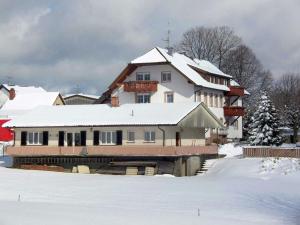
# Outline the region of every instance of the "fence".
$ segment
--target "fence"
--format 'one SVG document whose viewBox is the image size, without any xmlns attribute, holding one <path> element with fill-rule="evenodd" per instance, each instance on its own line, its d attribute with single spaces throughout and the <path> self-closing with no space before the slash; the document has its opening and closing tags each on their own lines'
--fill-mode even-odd
<svg viewBox="0 0 300 225">
<path fill-rule="evenodd" d="M 246 157 L 285 157 L 296 158 L 300 158 L 300 148 L 292 148 L 272 147 L 256 147 L 252 146 L 250 147 L 243 147 L 243 156 Z"/>
</svg>

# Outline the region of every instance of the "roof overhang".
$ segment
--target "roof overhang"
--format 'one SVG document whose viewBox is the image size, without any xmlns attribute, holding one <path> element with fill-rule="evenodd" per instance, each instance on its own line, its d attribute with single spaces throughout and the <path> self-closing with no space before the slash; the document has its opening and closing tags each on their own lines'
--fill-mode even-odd
<svg viewBox="0 0 300 225">
<path fill-rule="evenodd" d="M 203 103 L 201 103 L 201 104 L 185 116 L 177 125 L 181 127 L 196 128 L 225 128 L 221 121 L 217 118 L 211 110 Z"/>
</svg>

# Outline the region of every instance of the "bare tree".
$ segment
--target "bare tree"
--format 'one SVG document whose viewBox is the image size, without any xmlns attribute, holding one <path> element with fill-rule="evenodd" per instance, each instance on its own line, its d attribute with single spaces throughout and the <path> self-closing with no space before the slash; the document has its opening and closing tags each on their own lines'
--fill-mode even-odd
<svg viewBox="0 0 300 225">
<path fill-rule="evenodd" d="M 297 135 L 300 128 L 300 74 L 288 73 L 290 74 L 284 74 L 281 79 L 276 82 L 274 88 L 272 92 L 272 97 L 275 104 L 278 109 L 280 109 L 282 121 L 282 125 L 289 127 L 293 130 L 293 139 L 295 143 L 297 140 Z"/>
<path fill-rule="evenodd" d="M 240 45 L 235 49 L 229 52 L 226 58 L 223 63 L 223 72 L 224 72 L 233 76 L 234 80 L 236 80 L 239 84 L 247 89 L 251 89 L 254 88 L 260 73 L 262 72 L 262 66 L 260 62 L 256 57 L 252 50 L 248 47 L 244 45 Z"/>
<path fill-rule="evenodd" d="M 241 44 L 241 38 L 234 34 L 234 31 L 230 28 L 226 26 L 219 27 L 196 27 L 189 30 L 183 34 L 183 38 L 176 48 L 181 51 L 183 51 L 191 58 L 205 59 L 215 64 L 220 68 L 222 67 L 226 54 L 231 50 L 235 48 Z"/>
</svg>

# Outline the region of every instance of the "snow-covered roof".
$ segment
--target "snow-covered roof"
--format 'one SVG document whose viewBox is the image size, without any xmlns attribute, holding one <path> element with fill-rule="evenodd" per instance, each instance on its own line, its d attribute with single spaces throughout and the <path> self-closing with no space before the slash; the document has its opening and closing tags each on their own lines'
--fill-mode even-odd
<svg viewBox="0 0 300 225">
<path fill-rule="evenodd" d="M 16 91 L 17 95 L 19 92 L 19 94 L 34 93 L 46 92 L 46 90 L 41 87 L 29 86 L 10 85 L 8 84 L 1 84 L 8 90 L 10 90 L 12 88 Z"/>
<path fill-rule="evenodd" d="M 193 82 L 197 85 L 209 88 L 222 90 L 229 91 L 229 89 L 226 85 L 216 84 L 209 82 L 202 77 L 198 72 L 191 68 L 191 66 L 207 72 L 226 77 L 231 78 L 230 75 L 225 74 L 212 64 L 210 62 L 203 60 L 193 60 L 182 54 L 176 52 L 171 55 L 169 55 L 167 50 L 162 48 L 156 47 L 145 54 L 131 61 L 131 64 L 154 63 L 170 63 L 184 75 Z"/>
<path fill-rule="evenodd" d="M 79 96 L 95 99 L 97 99 L 101 96 L 86 94 L 82 93 L 79 93 L 75 94 L 67 94 L 62 97 L 65 98 L 69 98 L 75 96 Z"/>
<path fill-rule="evenodd" d="M 55 101 L 59 95 L 59 92 L 51 92 L 41 91 L 41 92 L 21 93 L 17 93 L 14 99 L 10 100 L 7 100 L 6 102 L 1 109 L 2 112 L 2 110 L 6 111 L 15 110 L 29 110 L 41 105 L 53 105 Z"/>
<path fill-rule="evenodd" d="M 133 60 L 131 63 L 135 64 L 144 63 L 152 63 L 167 62 L 166 58 L 156 49 L 158 48 L 154 48 L 145 54 Z"/>
<path fill-rule="evenodd" d="M 52 106 L 40 106 L 23 115 L 19 116 L 4 125 L 8 127 L 42 127 L 83 126 L 101 126 L 124 125 L 176 125 L 191 112 L 197 108 L 207 112 L 209 116 L 208 120 L 213 121 L 216 125 L 218 122 L 216 118 L 210 115 L 206 108 L 202 103 L 196 102 L 189 102 L 187 103 L 174 103 L 166 104 L 162 103 L 140 104 L 124 104 L 117 107 L 112 107 L 109 105 L 104 104 L 94 105 L 74 105 Z M 199 121 L 199 117 L 195 119 Z"/>
<path fill-rule="evenodd" d="M 230 78 L 231 78 L 233 77 L 224 73 L 218 68 L 213 64 L 210 62 L 206 60 L 200 60 L 196 58 L 195 57 L 194 61 L 198 66 L 199 69 L 206 71 L 213 74 L 224 76 Z"/>
</svg>

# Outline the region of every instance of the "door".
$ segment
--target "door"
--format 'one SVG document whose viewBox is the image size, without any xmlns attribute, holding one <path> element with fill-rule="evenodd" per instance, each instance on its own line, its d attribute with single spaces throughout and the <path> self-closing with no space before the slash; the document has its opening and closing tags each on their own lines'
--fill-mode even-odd
<svg viewBox="0 0 300 225">
<path fill-rule="evenodd" d="M 122 145 L 122 138 L 123 140 L 122 135 L 122 130 L 117 130 L 116 133 L 116 145 Z"/>
<path fill-rule="evenodd" d="M 180 132 L 176 132 L 176 146 L 181 146 L 181 141 Z"/>
</svg>

